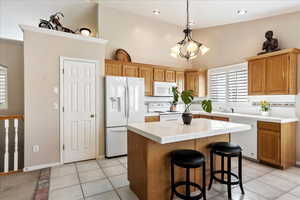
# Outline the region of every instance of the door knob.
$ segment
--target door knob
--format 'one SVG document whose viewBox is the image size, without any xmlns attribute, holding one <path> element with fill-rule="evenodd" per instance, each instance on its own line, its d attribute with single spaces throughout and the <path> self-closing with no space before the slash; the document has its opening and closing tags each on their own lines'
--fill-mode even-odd
<svg viewBox="0 0 300 200">
<path fill-rule="evenodd" d="M 91 114 L 90 117 L 93 118 L 96 116 L 93 114 Z"/>
</svg>

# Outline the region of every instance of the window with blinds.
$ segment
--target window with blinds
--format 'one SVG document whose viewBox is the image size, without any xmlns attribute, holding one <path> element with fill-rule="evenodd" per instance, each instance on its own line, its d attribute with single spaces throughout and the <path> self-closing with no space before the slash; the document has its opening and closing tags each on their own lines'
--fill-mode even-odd
<svg viewBox="0 0 300 200">
<path fill-rule="evenodd" d="M 224 72 L 222 73 L 211 74 L 208 78 L 209 80 L 209 95 L 211 100 L 215 102 L 226 102 L 227 90 L 226 85 L 226 73 Z"/>
<path fill-rule="evenodd" d="M 229 71 L 228 74 L 228 102 L 245 102 L 247 101 L 248 91 L 248 74 L 247 69 L 243 69 L 241 70 Z"/>
<path fill-rule="evenodd" d="M 214 102 L 248 102 L 248 75 L 247 64 L 239 64 L 237 65 L 220 68 L 213 69 L 209 70 L 208 75 L 209 86 L 208 88 L 209 98 Z"/>
<path fill-rule="evenodd" d="M 0 65 L 0 108 L 5 108 L 7 105 L 7 68 L 3 66 Z"/>
</svg>

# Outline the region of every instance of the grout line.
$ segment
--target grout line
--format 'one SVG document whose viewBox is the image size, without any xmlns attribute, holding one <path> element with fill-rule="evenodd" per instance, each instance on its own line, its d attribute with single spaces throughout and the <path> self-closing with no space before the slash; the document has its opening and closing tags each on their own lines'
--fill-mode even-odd
<svg viewBox="0 0 300 200">
<path fill-rule="evenodd" d="M 86 198 L 84 193 L 83 190 L 80 177 L 79 174 L 78 167 L 77 169 L 77 165 L 78 164 L 74 163 L 76 171 L 77 177 L 79 181 L 79 183 L 83 197 L 83 200 L 87 199 Z"/>
<path fill-rule="evenodd" d="M 122 200 L 120 195 L 119 194 L 117 190 L 117 188 L 115 188 L 111 181 L 104 171 L 104 167 L 103 169 L 97 161 L 97 163 L 98 165 L 102 171 L 103 171 L 104 175 L 110 183 L 113 189 L 113 190 L 116 194 L 120 200 Z M 117 158 L 117 160 L 121 165 L 121 163 Z"/>
</svg>

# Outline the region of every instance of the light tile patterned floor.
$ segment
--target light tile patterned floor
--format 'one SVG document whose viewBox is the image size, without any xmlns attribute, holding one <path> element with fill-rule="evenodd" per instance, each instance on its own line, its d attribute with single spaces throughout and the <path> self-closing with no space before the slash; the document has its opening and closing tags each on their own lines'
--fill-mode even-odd
<svg viewBox="0 0 300 200">
<path fill-rule="evenodd" d="M 70 164 L 58 167 L 52 168 L 50 184 L 50 200 L 138 200 L 135 194 L 128 188 L 127 171 L 127 157 L 121 158 L 89 161 Z M 246 160 L 243 160 L 243 172 L 245 195 L 241 195 L 239 187 L 234 187 L 232 191 L 233 193 L 233 200 L 300 200 L 300 168 L 295 167 L 284 171 L 272 168 Z M 218 184 L 214 184 L 212 190 L 208 191 L 207 200 L 227 200 L 227 190 L 225 186 Z M 236 171 L 236 160 L 233 164 Z"/>
</svg>

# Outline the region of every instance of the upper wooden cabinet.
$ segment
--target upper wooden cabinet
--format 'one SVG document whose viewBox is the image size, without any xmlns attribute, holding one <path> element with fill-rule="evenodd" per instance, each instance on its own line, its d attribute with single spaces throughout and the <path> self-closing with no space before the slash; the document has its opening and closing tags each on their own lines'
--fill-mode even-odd
<svg viewBox="0 0 300 200">
<path fill-rule="evenodd" d="M 139 77 L 139 68 L 137 64 L 133 64 L 129 63 L 130 64 L 124 64 L 123 67 L 123 76 L 132 77 Z"/>
<path fill-rule="evenodd" d="M 161 68 L 154 68 L 154 81 L 164 82 L 165 80 L 165 69 Z"/>
<path fill-rule="evenodd" d="M 191 90 L 193 91 L 193 95 L 197 97 L 205 97 L 207 94 L 207 87 L 206 89 L 207 81 L 207 71 L 187 71 L 189 72 L 185 72 L 185 89 L 187 90 Z"/>
<path fill-rule="evenodd" d="M 185 80 L 185 75 L 183 71 L 176 71 L 176 83 L 179 91 L 182 92 L 184 90 Z"/>
<path fill-rule="evenodd" d="M 139 69 L 139 77 L 144 78 L 145 84 L 145 96 L 152 96 L 153 94 L 153 68 L 149 66 L 140 66 Z"/>
<path fill-rule="evenodd" d="M 276 95 L 293 94 L 297 94 L 297 56 L 300 52 L 300 49 L 287 49 L 275 52 L 253 57 L 247 59 L 249 63 L 248 68 L 248 91 L 249 95 Z"/>
<path fill-rule="evenodd" d="M 176 80 L 176 71 L 172 70 L 166 70 L 165 73 L 165 81 L 168 82 L 175 82 Z"/>
<path fill-rule="evenodd" d="M 105 60 L 105 74 L 109 76 L 109 75 L 112 76 L 122 76 L 122 63 L 117 61 L 109 60 Z"/>
<path fill-rule="evenodd" d="M 250 62 L 249 61 L 248 68 L 248 90 L 249 95 L 260 95 L 265 94 L 265 89 L 266 71 L 266 59 L 257 59 L 259 60 L 254 60 Z"/>
</svg>

